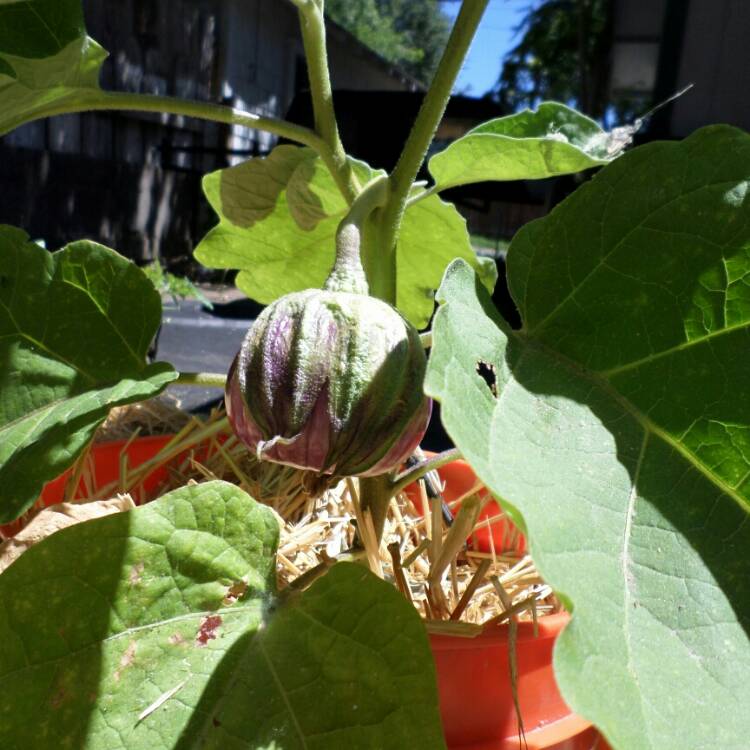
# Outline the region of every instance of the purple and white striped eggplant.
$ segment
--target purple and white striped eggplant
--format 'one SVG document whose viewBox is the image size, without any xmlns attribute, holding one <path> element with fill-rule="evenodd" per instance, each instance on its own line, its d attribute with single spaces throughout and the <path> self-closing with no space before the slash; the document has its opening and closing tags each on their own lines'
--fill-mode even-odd
<svg viewBox="0 0 750 750">
<path fill-rule="evenodd" d="M 258 457 L 323 474 L 373 476 L 398 467 L 416 448 L 426 429 L 432 406 L 421 390 L 427 360 L 418 333 L 393 307 L 378 299 L 359 293 L 312 289 L 286 295 L 268 306 L 251 326 L 229 373 L 226 394 L 228 416 L 236 434 Z"/>
</svg>

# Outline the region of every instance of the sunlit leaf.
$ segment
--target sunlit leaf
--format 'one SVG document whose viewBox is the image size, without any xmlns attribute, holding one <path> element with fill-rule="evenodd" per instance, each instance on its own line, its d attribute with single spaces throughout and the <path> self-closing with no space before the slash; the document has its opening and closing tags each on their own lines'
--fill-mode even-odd
<svg viewBox="0 0 750 750">
<path fill-rule="evenodd" d="M 475 182 L 538 179 L 577 172 L 607 163 L 616 154 L 611 149 L 608 134 L 589 118 L 561 104 L 548 102 L 540 105 L 536 111 L 525 110 L 516 114 L 492 120 L 476 127 L 431 158 L 429 168 L 439 190 Z"/>
<path fill-rule="evenodd" d="M 750 637 L 750 522 L 750 136 L 731 128 L 712 126 L 679 143 L 653 143 L 620 158 L 543 219 L 526 226 L 512 242 L 508 257 L 509 284 L 524 321 L 523 331 L 514 332 L 499 318 L 471 270 L 461 262 L 451 265 L 441 286 L 426 391 L 441 401 L 444 425 L 483 481 L 525 520 L 534 559 L 545 578 L 573 605 L 573 619 L 556 646 L 555 667 L 564 696 L 573 709 L 598 724 L 617 750 L 679 750 L 703 747 L 744 748 L 750 735 Z M 494 373 L 496 396 L 476 370 Z"/>
<path fill-rule="evenodd" d="M 312 149 L 283 145 L 274 149 L 268 157 L 249 160 L 237 166 L 212 173 L 204 178 L 204 192 L 221 221 L 201 242 L 195 252 L 196 258 L 208 267 L 240 269 L 235 283 L 248 296 L 262 303 L 268 303 L 284 294 L 302 289 L 322 286 L 334 263 L 336 228 L 349 209 L 327 169 Z M 454 207 L 431 195 L 407 209 L 397 250 L 397 307 L 417 327 L 426 326 L 434 307 L 434 291 L 448 262 L 461 256 L 477 268 L 483 268 L 488 287 L 494 284 L 493 270 L 479 263 L 470 244 L 464 220 Z M 363 185 L 381 173 L 362 162 L 351 160 L 352 168 Z"/>
</svg>

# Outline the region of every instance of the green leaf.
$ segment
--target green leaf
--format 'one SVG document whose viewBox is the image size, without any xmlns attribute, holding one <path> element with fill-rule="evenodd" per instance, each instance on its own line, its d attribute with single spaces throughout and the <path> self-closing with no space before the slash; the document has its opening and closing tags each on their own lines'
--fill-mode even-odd
<svg viewBox="0 0 750 750">
<path fill-rule="evenodd" d="M 497 279 L 497 270 L 493 259 L 479 259 L 472 248 L 465 220 L 452 204 L 442 201 L 436 194 L 415 203 L 407 209 L 403 219 L 399 239 L 397 259 L 397 306 L 403 315 L 419 329 L 426 327 L 434 311 L 436 291 L 446 268 L 453 259 L 462 258 L 478 271 L 487 289 L 492 293 Z"/>
<path fill-rule="evenodd" d="M 161 299 L 147 278 L 134 264 L 105 247 L 86 241 L 72 243 L 54 254 L 29 241 L 24 231 L 0 224 L 0 394 L 0 523 L 14 519 L 34 502 L 44 484 L 73 464 L 111 407 L 151 398 L 178 376 L 167 363 L 146 364 L 146 353 L 161 321 Z"/>
<path fill-rule="evenodd" d="M 221 222 L 204 238 L 195 251 L 196 258 L 208 267 L 240 269 L 235 283 L 246 295 L 264 304 L 292 291 L 322 286 L 334 263 L 336 230 L 348 207 L 326 167 L 312 149 L 283 145 L 274 149 L 268 157 L 252 159 L 239 165 L 207 175 L 203 183 L 204 191 Z M 426 325 L 434 309 L 434 292 L 448 263 L 456 257 L 464 258 L 476 267 L 480 267 L 469 241 L 464 221 L 454 207 L 441 201 L 437 196 L 431 196 L 410 206 L 405 215 L 397 253 L 397 307 L 417 328 Z M 374 170 L 362 162 L 350 159 L 360 183 L 365 184 L 384 172 Z M 485 272 L 488 286 L 494 285 L 493 274 Z"/>
<path fill-rule="evenodd" d="M 484 482 L 526 521 L 533 556 L 543 575 L 574 607 L 573 620 L 556 645 L 555 666 L 564 697 L 573 709 L 598 724 L 617 750 L 663 750 L 704 747 L 745 748 L 750 734 L 750 640 L 747 633 L 750 621 L 750 333 L 750 136 L 732 128 L 712 126 L 679 143 L 653 143 L 619 158 L 544 219 L 526 226 L 514 239 L 508 255 L 509 285 L 524 319 L 524 330 L 514 333 L 500 320 L 468 266 L 459 262 L 450 267 L 441 288 L 425 391 L 440 400 L 445 427 Z M 496 396 L 476 369 L 494 373 Z"/>
<path fill-rule="evenodd" d="M 20 0 L 0 3 L 0 135 L 26 122 L 53 113 L 56 107 L 65 104 L 84 104 L 98 89 L 99 70 L 107 54 L 97 43 L 86 35 L 83 14 L 80 0 Z"/>
<path fill-rule="evenodd" d="M 306 288 L 322 286 L 333 265 L 336 228 L 348 209 L 330 174 L 312 149 L 287 145 L 275 147 L 268 157 L 251 159 L 236 166 L 208 174 L 203 181 L 203 190 L 221 221 L 201 242 L 195 251 L 195 257 L 206 266 L 216 268 L 235 268 L 240 270 L 236 283 L 249 297 L 266 304 L 287 293 Z M 362 163 L 351 160 L 352 166 L 361 182 L 365 183 L 378 174 Z"/>
<path fill-rule="evenodd" d="M 239 749 L 281 748 L 285 750 L 443 748 L 433 666 L 426 635 L 416 612 L 396 590 L 360 566 L 340 563 L 303 593 L 279 598 L 275 590 L 278 523 L 273 512 L 228 483 L 216 481 L 179 489 L 144 507 L 68 527 L 27 551 L 0 576 L 0 637 L 6 646 L 0 652 L 0 747 L 36 750 L 67 746 L 84 750 Z"/>
<path fill-rule="evenodd" d="M 538 179 L 577 172 L 607 163 L 613 158 L 610 136 L 591 119 L 561 104 L 548 102 L 540 105 L 536 111 L 527 110 L 508 116 L 492 120 L 476 127 L 430 159 L 429 168 L 439 190 L 475 182 Z"/>
</svg>

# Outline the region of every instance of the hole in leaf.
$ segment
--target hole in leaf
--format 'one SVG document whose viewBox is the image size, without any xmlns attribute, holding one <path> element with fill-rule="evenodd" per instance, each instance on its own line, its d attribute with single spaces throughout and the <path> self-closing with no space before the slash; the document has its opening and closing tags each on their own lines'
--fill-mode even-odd
<svg viewBox="0 0 750 750">
<path fill-rule="evenodd" d="M 481 360 L 477 362 L 476 371 L 488 386 L 494 397 L 497 397 L 497 385 L 495 369 L 493 364 Z"/>
</svg>

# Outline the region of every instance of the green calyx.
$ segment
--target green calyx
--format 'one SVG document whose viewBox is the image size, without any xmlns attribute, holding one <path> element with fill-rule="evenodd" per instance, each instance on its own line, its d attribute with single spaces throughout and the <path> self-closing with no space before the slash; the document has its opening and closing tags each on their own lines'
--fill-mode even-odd
<svg viewBox="0 0 750 750">
<path fill-rule="evenodd" d="M 369 295 L 369 287 L 362 263 L 363 225 L 373 211 L 385 203 L 388 193 L 388 178 L 383 175 L 375 179 L 366 186 L 353 203 L 348 213 L 339 226 L 336 237 L 336 259 L 332 270 L 324 286 L 327 291 Z"/>
</svg>

